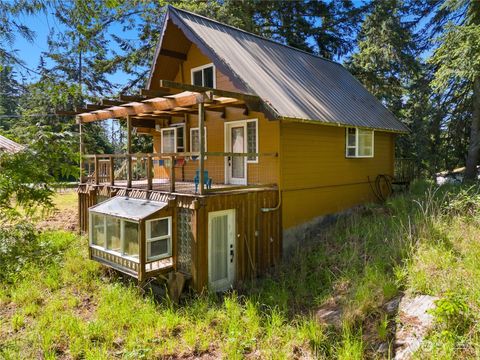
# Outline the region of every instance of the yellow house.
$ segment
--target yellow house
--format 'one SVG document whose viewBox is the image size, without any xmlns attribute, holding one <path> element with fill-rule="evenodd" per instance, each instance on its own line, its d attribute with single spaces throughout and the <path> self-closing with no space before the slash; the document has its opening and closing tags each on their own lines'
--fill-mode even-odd
<svg viewBox="0 0 480 360">
<path fill-rule="evenodd" d="M 393 176 L 395 135 L 409 131 L 340 64 L 173 7 L 168 6 L 147 86 L 139 96 L 123 96 L 118 100 L 104 100 L 101 104 L 90 106 L 76 117 L 80 125 L 112 118 L 123 119 L 127 124 L 127 154 L 84 155 L 82 165 L 84 172 L 79 189 L 80 223 L 82 229 L 90 234 L 90 257 L 141 280 L 169 273 L 191 280 L 193 287 L 199 290 L 206 286 L 216 290 L 223 290 L 263 272 L 278 263 L 289 247 L 298 245 L 308 227 L 316 225 L 324 217 L 376 199 L 372 183 L 379 175 Z M 131 138 L 135 134 L 153 137 L 153 154 L 131 154 Z"/>
</svg>

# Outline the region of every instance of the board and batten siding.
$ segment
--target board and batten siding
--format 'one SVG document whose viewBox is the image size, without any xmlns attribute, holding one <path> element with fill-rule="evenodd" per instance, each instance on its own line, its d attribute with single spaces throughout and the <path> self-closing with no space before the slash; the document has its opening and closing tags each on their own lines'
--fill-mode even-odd
<svg viewBox="0 0 480 360">
<path fill-rule="evenodd" d="M 378 174 L 386 174 L 393 175 L 394 159 L 394 134 L 376 131 L 374 142 L 374 158 L 345 158 L 345 128 L 312 124 L 305 124 L 289 122 L 281 122 L 281 177 L 282 199 L 282 223 L 284 229 L 295 227 L 323 215 L 336 213 L 359 204 L 377 200 L 368 182 L 368 176 L 373 182 Z"/>
</svg>

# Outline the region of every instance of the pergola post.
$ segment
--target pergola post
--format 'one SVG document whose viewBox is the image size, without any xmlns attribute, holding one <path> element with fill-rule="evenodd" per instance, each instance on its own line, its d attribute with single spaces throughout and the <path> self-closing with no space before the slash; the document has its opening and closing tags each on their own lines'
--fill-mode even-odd
<svg viewBox="0 0 480 360">
<path fill-rule="evenodd" d="M 202 100 L 198 105 L 198 111 L 199 133 L 199 168 L 198 166 L 199 172 L 199 194 L 203 195 L 205 191 L 204 186 L 204 171 L 205 137 L 204 127 L 205 117 L 205 106 Z"/>
<path fill-rule="evenodd" d="M 129 115 L 126 116 L 127 122 L 127 149 L 126 147 L 127 155 L 127 188 L 131 188 L 132 186 L 132 159 L 131 155 L 132 133 L 132 124 L 131 119 Z"/>
<path fill-rule="evenodd" d="M 84 155 L 85 153 L 83 135 L 83 124 L 81 120 L 79 122 L 79 147 L 80 157 L 79 164 L 80 170 L 79 181 L 81 185 L 85 182 L 84 169 Z"/>
</svg>

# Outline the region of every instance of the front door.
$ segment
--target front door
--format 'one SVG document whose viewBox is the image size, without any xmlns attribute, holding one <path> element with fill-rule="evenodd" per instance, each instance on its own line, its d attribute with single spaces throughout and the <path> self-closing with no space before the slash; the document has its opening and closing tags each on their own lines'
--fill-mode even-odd
<svg viewBox="0 0 480 360">
<path fill-rule="evenodd" d="M 228 156 L 226 164 L 226 177 L 227 183 L 232 184 L 247 185 L 247 156 Z M 236 125 L 234 124 L 226 124 L 226 151 L 230 153 L 246 153 L 246 127 L 244 123 Z"/>
<path fill-rule="evenodd" d="M 211 289 L 215 291 L 223 291 L 229 289 L 233 284 L 235 276 L 235 209 L 213 212 L 208 213 L 208 254 L 209 252 L 208 264 L 209 284 Z"/>
</svg>

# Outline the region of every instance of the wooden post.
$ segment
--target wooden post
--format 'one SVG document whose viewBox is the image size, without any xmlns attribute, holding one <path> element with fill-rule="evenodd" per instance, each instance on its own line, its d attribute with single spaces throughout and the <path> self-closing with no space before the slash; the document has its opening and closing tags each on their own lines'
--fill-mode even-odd
<svg viewBox="0 0 480 360">
<path fill-rule="evenodd" d="M 127 188 L 131 188 L 132 186 L 132 159 L 131 155 L 132 131 L 132 124 L 131 119 L 129 115 L 127 115 Z"/>
<path fill-rule="evenodd" d="M 152 190 L 152 169 L 153 167 L 152 156 L 153 155 L 149 154 L 147 156 L 147 188 L 148 190 Z"/>
<path fill-rule="evenodd" d="M 94 179 L 96 185 L 99 185 L 99 160 L 97 154 L 95 154 L 94 157 Z"/>
<path fill-rule="evenodd" d="M 171 193 L 175 192 L 175 158 L 176 157 L 172 156 L 170 158 L 170 191 Z"/>
<path fill-rule="evenodd" d="M 83 157 L 85 152 L 84 148 L 83 135 L 83 125 L 80 119 L 79 126 L 79 144 L 80 158 L 79 162 L 80 170 L 79 180 L 80 184 L 84 183 L 85 182 L 84 169 L 84 159 Z"/>
<path fill-rule="evenodd" d="M 109 161 L 109 167 L 110 185 L 113 186 L 114 186 L 115 182 L 114 162 L 114 157 L 112 156 L 110 156 Z"/>
<path fill-rule="evenodd" d="M 204 127 L 205 117 L 205 106 L 203 101 L 198 104 L 198 111 L 199 133 L 199 145 L 200 149 L 199 153 L 199 193 L 204 195 L 204 169 L 205 139 L 204 135 L 205 135 Z"/>
</svg>

